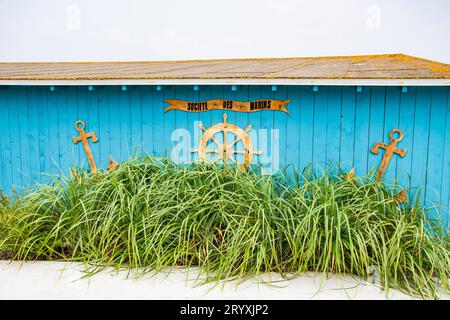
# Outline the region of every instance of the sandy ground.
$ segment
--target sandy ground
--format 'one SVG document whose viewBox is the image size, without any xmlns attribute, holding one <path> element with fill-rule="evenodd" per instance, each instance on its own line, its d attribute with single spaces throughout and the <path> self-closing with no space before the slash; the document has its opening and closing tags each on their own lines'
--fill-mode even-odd
<svg viewBox="0 0 450 320">
<path fill-rule="evenodd" d="M 408 295 L 391 289 L 388 295 L 378 287 L 368 282 L 348 277 L 333 276 L 325 280 L 322 274 L 308 274 L 292 280 L 284 280 L 273 274 L 264 276 L 266 280 L 276 281 L 269 285 L 262 283 L 255 278 L 247 281 L 236 287 L 236 283 L 226 283 L 224 287 L 208 285 L 193 287 L 192 280 L 196 274 L 194 269 L 189 274 L 184 270 L 173 270 L 169 273 L 159 273 L 155 276 L 147 275 L 138 279 L 127 277 L 127 271 L 116 272 L 111 269 L 106 270 L 87 278 L 83 278 L 83 266 L 75 263 L 53 262 L 27 262 L 22 264 L 18 262 L 0 261 L 0 300 L 7 299 L 412 299 Z"/>
</svg>

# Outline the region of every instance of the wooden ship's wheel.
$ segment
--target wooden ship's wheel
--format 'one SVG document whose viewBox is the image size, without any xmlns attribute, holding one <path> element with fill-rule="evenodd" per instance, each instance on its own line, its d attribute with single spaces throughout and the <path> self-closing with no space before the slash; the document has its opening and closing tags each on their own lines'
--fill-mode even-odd
<svg viewBox="0 0 450 320">
<path fill-rule="evenodd" d="M 262 154 L 262 151 L 254 150 L 251 140 L 248 133 L 252 128 L 250 124 L 244 130 L 232 124 L 227 123 L 227 114 L 223 114 L 223 123 L 216 124 L 207 129 L 201 124 L 199 125 L 200 129 L 204 132 L 201 138 L 197 149 L 192 149 L 192 152 L 198 152 L 198 156 L 202 161 L 215 163 L 219 162 L 228 163 L 229 161 L 240 166 L 248 167 L 250 164 L 255 154 Z M 244 163 L 239 163 L 238 159 L 238 155 L 243 155 Z M 216 139 L 216 135 L 222 135 L 222 144 Z M 243 146 L 243 150 L 238 150 L 238 146 L 241 142 Z M 235 137 L 229 142 L 229 134 Z"/>
</svg>

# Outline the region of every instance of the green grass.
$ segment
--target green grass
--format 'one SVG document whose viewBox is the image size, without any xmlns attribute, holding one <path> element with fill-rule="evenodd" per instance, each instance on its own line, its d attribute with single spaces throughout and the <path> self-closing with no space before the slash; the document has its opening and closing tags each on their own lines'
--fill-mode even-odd
<svg viewBox="0 0 450 320">
<path fill-rule="evenodd" d="M 235 279 L 240 280 L 266 272 L 276 272 L 290 278 L 307 271 L 354 275 L 367 279 L 374 265 L 378 267 L 382 286 L 387 289 L 394 288 L 427 298 L 437 298 L 436 291 L 440 288 L 449 293 L 450 263 L 450 241 L 437 221 L 432 220 L 416 198 L 406 205 L 399 205 L 391 198 L 396 189 L 375 183 L 368 176 L 349 181 L 331 173 L 315 176 L 308 173 L 306 178 L 298 174 L 270 176 L 259 175 L 257 168 L 246 172 L 230 167 L 219 168 L 199 163 L 189 168 L 180 167 L 166 160 L 148 157 L 120 164 L 112 173 L 100 172 L 96 175 L 80 174 L 72 179 L 62 178 L 49 185 L 42 185 L 9 203 L 5 200 L 0 207 L 0 250 L 4 257 L 23 260 L 38 259 L 80 261 L 90 266 L 89 272 L 96 272 L 108 266 L 133 270 L 140 273 L 157 272 L 171 266 L 198 267 L 201 273 L 197 281 L 204 282 Z"/>
</svg>

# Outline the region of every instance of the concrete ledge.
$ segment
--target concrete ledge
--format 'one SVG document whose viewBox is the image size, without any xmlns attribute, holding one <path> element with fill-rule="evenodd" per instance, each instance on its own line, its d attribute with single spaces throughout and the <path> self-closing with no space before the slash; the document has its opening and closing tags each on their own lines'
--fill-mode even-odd
<svg viewBox="0 0 450 320">
<path fill-rule="evenodd" d="M 194 269 L 188 274 L 185 269 L 175 269 L 168 273 L 159 273 L 155 276 L 147 275 L 141 278 L 136 279 L 125 271 L 117 272 L 110 269 L 101 272 L 91 277 L 84 278 L 83 265 L 75 263 L 53 262 L 28 262 L 24 263 L 5 261 L 0 261 L 0 299 L 153 299 L 300 299 L 413 299 L 409 296 L 396 290 L 390 290 L 388 294 L 377 286 L 368 282 L 349 277 L 332 276 L 328 279 L 324 279 L 324 275 L 311 273 L 292 280 L 284 280 L 275 274 L 265 275 L 263 279 L 274 281 L 269 284 L 262 283 L 256 279 L 252 279 L 241 284 L 236 288 L 236 282 L 225 283 L 222 289 L 222 283 L 218 285 L 193 286 L 193 280 L 197 274 Z"/>
</svg>

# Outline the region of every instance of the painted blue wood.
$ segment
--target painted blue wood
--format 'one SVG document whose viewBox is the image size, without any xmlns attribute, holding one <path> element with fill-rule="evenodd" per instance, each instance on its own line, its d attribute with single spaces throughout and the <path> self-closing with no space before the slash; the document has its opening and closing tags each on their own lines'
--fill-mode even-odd
<svg viewBox="0 0 450 320">
<path fill-rule="evenodd" d="M 428 160 L 427 153 L 428 152 L 430 120 L 431 96 L 432 87 L 418 87 L 417 92 L 415 108 L 414 131 L 412 154 L 412 165 L 411 176 L 415 186 L 417 186 L 417 191 L 421 193 L 421 202 L 424 203 L 425 199 L 425 191 Z"/>
<path fill-rule="evenodd" d="M 371 87 L 364 87 L 361 92 L 357 92 L 356 97 L 356 114 L 354 126 L 355 130 L 354 155 L 354 166 L 356 175 L 365 175 L 368 171 L 368 159 L 370 151 L 371 145 L 369 145 L 369 133 L 370 127 L 369 123 L 370 115 L 370 105 Z"/>
<path fill-rule="evenodd" d="M 286 106 L 290 113 L 286 118 L 286 165 L 290 167 L 287 168 L 287 174 L 292 175 L 298 167 L 300 156 L 300 147 L 301 135 L 300 128 L 302 127 L 300 118 L 301 114 L 301 110 L 303 107 L 302 100 L 301 91 L 300 87 L 294 86 L 287 88 L 287 96 L 291 103 Z"/>
<path fill-rule="evenodd" d="M 30 142 L 29 125 L 29 117 L 27 95 L 27 87 L 21 87 L 17 89 L 19 94 L 17 100 L 19 112 L 18 116 L 19 122 L 19 128 L 20 158 L 21 162 L 20 173 L 22 177 L 22 183 L 21 187 L 23 187 L 31 184 L 32 182 L 30 171 L 31 161 L 30 148 L 31 140 Z"/>
<path fill-rule="evenodd" d="M 384 112 L 385 110 L 384 119 L 384 129 L 383 127 L 384 136 L 383 134 L 384 143 L 390 143 L 389 135 L 390 131 L 397 128 L 402 130 L 404 129 L 399 127 L 400 100 L 400 96 L 401 90 L 397 87 L 386 87 L 385 90 L 386 94 Z M 384 181 L 391 184 L 395 182 L 396 176 L 397 162 L 406 162 L 410 155 L 407 149 L 407 152 L 405 158 L 401 158 L 395 154 L 392 157 L 385 175 L 384 177 Z M 404 145 L 405 137 L 403 140 L 398 143 L 397 148 L 400 149 L 405 149 Z M 394 136 L 396 139 L 397 135 Z"/>
<path fill-rule="evenodd" d="M 0 190 L 2 190 L 6 193 L 11 193 L 10 187 L 13 183 L 12 163 L 12 159 L 10 139 L 10 114 L 12 110 L 8 104 L 7 87 L 0 87 L 0 111 L 2 116 L 0 118 L 0 143 L 1 165 L 0 171 L 1 177 L 1 183 Z"/>
<path fill-rule="evenodd" d="M 47 105 L 48 94 L 48 89 L 45 87 L 36 87 L 38 102 L 37 100 L 38 115 L 39 139 L 39 154 L 40 176 L 40 183 L 47 183 L 52 179 L 49 175 L 51 172 L 51 167 L 50 134 L 50 130 L 48 124 L 49 121 L 48 118 L 49 113 Z"/>
<path fill-rule="evenodd" d="M 261 145 L 259 136 L 261 125 L 261 112 L 253 112 L 248 114 L 248 122 L 240 127 L 245 129 L 248 124 L 251 124 L 254 130 L 251 131 L 250 136 L 253 143 L 253 147 L 257 150 L 261 150 L 262 146 Z M 249 86 L 249 95 L 248 100 L 250 101 L 257 100 L 262 98 L 262 86 Z M 260 163 L 260 157 L 254 157 L 253 160 L 254 163 Z M 231 111 L 227 113 L 232 113 Z"/>
<path fill-rule="evenodd" d="M 109 102 L 109 96 L 115 96 L 119 94 L 119 92 L 108 87 L 98 90 L 100 97 L 100 102 L 98 106 L 100 110 L 104 110 L 104 105 L 109 105 L 109 117 L 108 126 L 111 128 L 109 137 L 106 137 L 95 144 L 95 148 L 99 148 L 98 159 L 102 158 L 106 154 L 105 152 L 101 153 L 100 150 L 106 149 L 107 141 L 110 145 L 110 156 L 116 161 L 123 161 L 127 159 L 122 154 L 121 149 L 123 146 L 121 138 L 122 137 L 121 130 L 121 117 L 119 101 L 117 99 L 113 99 Z M 107 116 L 102 113 L 101 115 L 102 117 Z M 106 102 L 105 99 L 108 99 Z"/>
<path fill-rule="evenodd" d="M 288 114 L 280 111 L 275 112 L 269 111 L 264 111 L 260 114 L 270 114 L 273 118 L 273 128 L 277 130 L 279 150 L 278 149 L 279 155 L 277 160 L 276 157 L 272 156 L 273 163 L 272 167 L 275 172 L 286 165 L 287 153 L 286 147 L 287 143 L 287 120 Z M 272 98 L 279 100 L 284 100 L 288 99 L 288 88 L 285 86 L 278 86 L 273 94 Z M 274 135 L 277 132 L 271 132 L 271 141 L 276 141 Z M 265 127 L 265 123 L 261 120 L 261 127 Z"/>
<path fill-rule="evenodd" d="M 254 128 L 257 132 L 258 146 L 254 145 L 254 149 L 263 151 L 263 154 L 259 156 L 254 156 L 254 162 L 262 165 L 264 172 L 270 173 L 280 168 L 280 163 L 283 152 L 282 148 L 286 146 L 280 141 L 280 134 L 282 130 L 282 123 L 275 113 L 270 111 L 259 111 L 260 119 L 260 126 Z M 275 94 L 278 93 L 269 86 L 265 86 L 261 88 L 261 98 L 266 99 L 275 99 Z M 249 123 L 253 126 L 253 123 Z"/>
<path fill-rule="evenodd" d="M 20 124 L 19 113 L 21 108 L 19 100 L 21 93 L 20 88 L 12 87 L 8 90 L 8 107 L 10 108 L 9 119 L 10 141 L 12 160 L 12 171 L 13 177 L 12 190 L 18 190 L 17 187 L 23 187 L 22 172 L 22 161 L 21 156 L 20 133 Z"/>
<path fill-rule="evenodd" d="M 416 88 L 412 87 L 406 92 L 400 94 L 400 101 L 399 122 L 398 127 L 402 130 L 404 137 L 399 147 L 404 148 L 407 150 L 405 157 L 401 160 L 397 159 L 396 166 L 396 175 L 398 184 L 402 186 L 409 186 L 411 177 L 413 153 L 414 129 L 415 110 Z"/>
<path fill-rule="evenodd" d="M 171 139 L 173 131 L 177 129 L 176 122 L 176 112 L 168 112 L 164 114 L 164 118 L 163 145 L 162 156 L 169 156 L 171 150 L 175 144 Z M 165 86 L 163 91 L 164 95 L 164 99 L 171 99 L 176 96 L 176 86 Z M 161 111 L 158 112 L 163 112 L 164 108 L 162 105 L 162 100 L 155 107 Z"/>
<path fill-rule="evenodd" d="M 231 116 L 234 113 L 234 117 L 235 119 L 234 124 L 241 128 L 246 128 L 250 124 L 252 125 L 252 129 L 249 134 L 253 142 L 257 137 L 257 130 L 258 128 L 256 123 L 249 123 L 249 118 L 247 113 L 234 112 L 229 112 L 227 116 Z M 236 101 L 249 101 L 250 97 L 250 90 L 249 92 L 250 86 L 238 86 L 236 93 Z M 235 149 L 243 150 L 243 145 L 238 145 Z M 243 156 L 241 155 L 237 157 L 238 161 L 243 161 Z M 253 161 L 254 163 L 258 163 L 258 157 L 255 157 Z M 253 146 L 255 149 L 256 147 L 254 144 Z"/>
<path fill-rule="evenodd" d="M 224 86 L 202 86 L 198 96 L 199 101 L 218 98 L 226 98 L 225 91 L 230 94 L 234 96 L 235 92 L 224 90 Z M 191 151 L 193 147 L 194 148 L 198 148 L 198 143 L 200 139 L 203 132 L 199 127 L 199 123 L 195 124 L 190 124 L 191 127 L 189 128 L 191 141 L 189 143 L 189 147 Z M 212 124 L 212 117 L 221 115 L 222 113 L 221 111 L 217 110 L 218 111 L 204 112 L 198 114 L 199 117 L 197 121 L 199 121 L 206 127 L 204 128 L 209 128 Z M 190 159 L 194 160 L 198 158 L 198 153 L 190 152 Z M 228 121 L 234 121 L 233 117 Z M 221 122 L 222 118 L 217 122 Z M 218 146 L 213 146 L 216 148 Z"/>
<path fill-rule="evenodd" d="M 377 142 L 388 143 L 389 139 L 387 133 L 386 135 L 384 131 L 385 105 L 385 97 L 386 87 L 372 87 L 371 90 L 370 109 L 369 132 L 369 149 Z M 377 169 L 380 162 L 385 153 L 385 149 L 380 149 L 380 153 L 376 154 L 369 153 L 368 162 L 368 170 Z M 392 167 L 388 166 L 386 172 L 392 171 Z"/>
<path fill-rule="evenodd" d="M 304 169 L 313 162 L 314 129 L 314 110 L 315 98 L 316 94 L 312 91 L 311 87 L 307 86 L 308 87 L 300 87 L 299 89 L 301 94 L 300 117 L 300 121 L 298 125 L 300 126 L 300 155 L 298 161 L 298 167 L 299 171 L 303 173 Z"/>
<path fill-rule="evenodd" d="M 328 160 L 326 157 L 326 152 L 327 148 L 326 144 L 327 134 L 327 114 L 328 92 L 328 87 L 322 86 L 319 91 L 314 91 L 314 104 L 313 143 L 313 163 L 314 167 L 318 172 L 322 172 L 326 168 L 326 164 Z"/>
<path fill-rule="evenodd" d="M 189 142 L 183 134 L 182 130 L 181 132 L 174 133 L 176 132 L 171 132 L 171 139 L 174 139 L 171 144 L 176 144 L 184 147 L 179 149 L 178 149 L 177 154 L 172 157 L 171 159 L 175 161 L 180 161 L 180 163 L 186 163 L 189 158 L 190 154 L 185 152 L 189 147 L 190 149 Z M 170 113 L 174 113 L 175 117 L 175 123 L 174 130 L 177 129 L 185 130 L 189 131 L 193 130 L 195 118 L 198 114 L 189 114 L 189 113 L 176 110 L 168 112 Z M 198 101 L 198 97 L 196 97 L 198 92 L 193 90 L 193 86 L 176 86 L 174 98 L 179 100 Z"/>
<path fill-rule="evenodd" d="M 142 112 L 142 136 L 143 154 L 152 154 L 154 149 L 154 125 L 153 121 L 152 98 L 152 91 L 155 88 L 151 86 L 142 86 L 140 88 L 142 100 L 142 106 L 141 104 Z"/>
<path fill-rule="evenodd" d="M 445 134 L 443 166 L 443 172 L 441 178 L 441 188 L 440 195 L 442 198 L 442 205 L 445 209 L 442 215 L 445 223 L 450 228 L 450 183 L 449 179 L 450 175 L 450 88 L 447 87 L 446 115 L 445 130 Z"/>
<path fill-rule="evenodd" d="M 340 145 L 339 162 L 341 169 L 347 172 L 354 167 L 354 161 L 355 153 L 354 155 L 355 132 L 356 104 L 356 91 L 353 87 L 349 86 L 342 88 L 342 99 L 340 129 Z"/>
<path fill-rule="evenodd" d="M 190 134 L 192 138 L 194 134 L 195 127 L 202 117 L 206 120 L 207 116 L 208 118 L 212 117 L 207 113 L 202 112 L 200 113 L 188 113 L 180 111 L 176 111 L 181 116 L 186 119 L 186 123 L 184 127 Z M 178 98 L 184 100 L 199 102 L 201 101 L 200 95 L 204 96 L 205 92 L 205 86 L 187 86 L 185 92 L 184 98 Z M 182 155 L 182 163 L 184 164 L 198 155 L 197 153 L 190 153 L 191 146 L 187 138 L 184 144 L 186 149 Z M 177 128 L 181 126 L 177 126 Z"/>
<path fill-rule="evenodd" d="M 338 162 L 340 158 L 339 151 L 340 153 L 341 135 L 341 124 L 342 94 L 342 87 L 334 86 L 328 88 L 327 102 L 326 125 L 326 148 L 325 161 L 327 161 L 326 168 L 332 170 L 336 170 L 339 166 Z"/>
<path fill-rule="evenodd" d="M 99 156 L 95 160 L 98 168 L 106 168 L 108 159 L 111 154 L 111 140 L 118 130 L 120 134 L 118 141 L 120 147 L 119 159 L 115 158 L 116 161 L 124 160 L 121 153 L 122 149 L 125 151 L 128 144 L 126 140 L 122 140 L 121 127 L 122 127 L 122 120 L 120 117 L 121 113 L 117 106 L 115 115 L 111 109 L 110 111 L 110 106 L 120 103 L 120 95 L 127 93 L 120 91 L 120 88 L 114 86 L 112 87 L 105 87 L 98 90 L 98 132 L 97 138 L 100 140 L 96 143 L 90 142 L 90 145 L 98 144 L 99 148 Z M 119 115 L 117 122 L 113 122 L 111 127 L 111 114 L 116 116 Z M 86 129 L 90 132 L 95 129 L 87 126 Z M 83 161 L 87 167 L 88 165 L 86 158 L 84 156 Z M 126 117 L 123 121 L 126 122 Z"/>
<path fill-rule="evenodd" d="M 67 93 L 68 88 L 64 87 L 59 87 L 54 93 L 56 97 L 57 108 L 58 118 L 58 134 L 55 138 L 59 140 L 59 144 L 58 155 L 59 161 L 58 174 L 67 174 L 67 170 L 70 166 L 69 157 L 69 152 L 70 152 L 68 140 L 69 138 L 69 128 L 72 124 L 69 124 L 68 116 Z"/>
<path fill-rule="evenodd" d="M 130 94 L 130 90 L 124 90 L 122 85 L 122 90 L 118 93 L 119 97 L 120 126 L 121 130 L 120 129 L 121 137 L 120 135 L 121 143 L 121 159 L 126 159 L 134 156 L 132 148 L 131 129 L 131 115 Z"/>
<path fill-rule="evenodd" d="M 313 162 L 323 168 L 330 162 L 340 164 L 344 171 L 354 166 L 358 175 L 363 175 L 372 167 L 377 168 L 385 151 L 377 155 L 371 154 L 370 149 L 375 142 L 389 143 L 389 131 L 397 127 L 404 132 L 404 139 L 397 147 L 408 149 L 404 159 L 394 154 L 384 180 L 391 182 L 397 179 L 399 186 L 408 186 L 410 178 L 413 186 L 423 189 L 422 202 L 443 207 L 450 207 L 450 112 L 448 87 L 411 87 L 404 91 L 401 87 L 344 87 L 322 86 L 315 92 L 311 86 L 277 86 L 274 91 L 271 85 L 255 86 L 222 86 L 201 86 L 196 90 L 191 86 L 158 86 L 128 86 L 125 91 L 119 86 L 98 86 L 92 91 L 85 87 L 57 86 L 53 92 L 47 87 L 0 87 L 0 188 L 11 194 L 13 187 L 21 188 L 32 185 L 34 181 L 48 182 L 49 178 L 44 174 L 67 174 L 70 166 L 88 165 L 82 145 L 73 143 L 71 138 L 78 135 L 74 128 L 75 120 L 85 120 L 87 132 L 96 132 L 100 142 L 90 143 L 98 168 L 106 168 L 109 155 L 121 162 L 136 154 L 148 153 L 160 156 L 169 155 L 177 141 L 172 141 L 172 133 L 179 128 L 188 130 L 190 139 L 183 140 L 185 151 L 197 147 L 201 132 L 195 124 L 200 120 L 206 128 L 223 121 L 222 115 L 226 112 L 229 122 L 244 129 L 250 124 L 253 128 L 251 135 L 255 149 L 263 149 L 273 163 L 276 157 L 272 150 L 275 139 L 270 129 L 278 130 L 278 154 L 281 167 L 293 163 L 300 171 Z M 178 99 L 196 101 L 220 98 L 243 101 L 272 98 L 292 100 L 287 107 L 290 113 L 264 111 L 252 113 L 241 113 L 220 110 L 198 113 L 187 113 L 179 111 L 163 112 L 168 105 L 164 99 Z M 448 224 L 448 208 L 440 213 Z M 198 155 L 188 152 L 192 159 Z M 235 149 L 243 149 L 241 144 Z"/>
<path fill-rule="evenodd" d="M 38 112 L 37 89 L 36 87 L 27 87 L 26 90 L 27 97 L 28 123 L 28 132 L 27 136 L 29 141 L 29 151 L 30 160 L 29 175 L 31 180 L 29 185 L 33 185 L 40 182 L 40 178 L 39 155 L 39 129 Z"/>
<path fill-rule="evenodd" d="M 166 116 L 164 110 L 168 105 L 164 100 L 164 92 L 166 87 L 162 86 L 158 91 L 156 87 L 152 89 L 152 106 L 151 104 L 153 119 L 153 135 L 154 139 L 153 154 L 158 157 L 164 156 L 165 152 L 165 144 L 164 120 Z M 169 112 L 169 116 L 174 120 L 174 113 Z M 168 100 L 173 97 L 167 96 Z"/>
<path fill-rule="evenodd" d="M 101 159 L 100 154 L 100 148 L 103 143 L 104 146 L 106 142 L 111 140 L 112 132 L 110 132 L 110 137 L 99 136 L 100 131 L 99 108 L 99 95 L 105 90 L 96 87 L 94 91 L 87 92 L 87 118 L 89 122 L 89 132 L 93 132 L 96 133 L 98 139 L 103 138 L 96 143 L 90 143 L 90 147 L 94 157 L 96 161 Z M 78 148 L 79 150 L 80 159 L 79 162 L 81 163 L 86 157 L 83 148 Z"/>
<path fill-rule="evenodd" d="M 139 87 L 130 87 L 130 112 L 131 116 L 130 120 L 131 132 L 131 140 L 130 144 L 131 154 L 137 156 L 142 156 L 143 151 L 142 132 L 142 100 L 141 91 Z"/>
<path fill-rule="evenodd" d="M 445 142 L 445 133 L 446 119 L 443 115 L 446 113 L 447 93 L 447 89 L 444 87 L 433 87 L 432 91 L 430 117 L 430 123 L 428 137 L 428 143 L 427 172 L 425 194 L 425 200 L 428 205 L 435 207 L 436 208 L 428 213 L 436 217 L 440 217 L 440 211 L 443 210 L 442 205 L 444 204 L 440 196 L 442 180 L 438 177 L 442 177 L 443 171 L 444 150 L 443 145 Z"/>
</svg>

